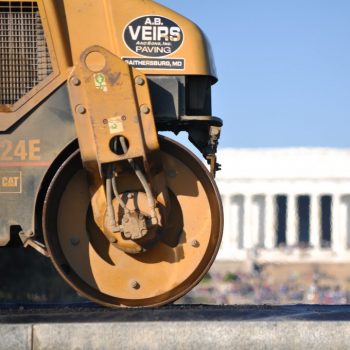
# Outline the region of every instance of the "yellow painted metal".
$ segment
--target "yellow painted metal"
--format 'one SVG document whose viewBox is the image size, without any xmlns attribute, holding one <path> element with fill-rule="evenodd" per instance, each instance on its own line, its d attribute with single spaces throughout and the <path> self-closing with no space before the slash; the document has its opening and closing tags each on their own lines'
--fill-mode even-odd
<svg viewBox="0 0 350 350">
<path fill-rule="evenodd" d="M 43 26 L 53 68 L 53 73 L 36 86 L 28 93 L 17 102 L 6 110 L 0 108 L 0 131 L 5 131 L 37 105 L 58 87 L 66 81 L 70 69 L 72 65 L 72 58 L 66 29 L 62 22 L 64 15 L 64 9 L 60 2 L 53 1 L 37 0 Z M 0 0 L 0 3 L 8 3 L 8 1 Z M 33 2 L 30 0 L 22 0 L 25 2 Z M 12 0 L 11 2 L 16 2 Z"/>
<path fill-rule="evenodd" d="M 152 188 L 157 189 L 156 193 L 162 193 L 163 199 L 167 198 L 166 189 L 162 180 L 162 168 L 160 161 L 158 139 L 146 77 L 100 46 L 92 46 L 81 53 L 80 60 L 73 70 L 69 80 L 69 88 L 71 105 L 74 117 L 81 155 L 84 166 L 89 174 L 90 190 L 92 201 L 92 207 L 96 223 L 104 234 L 111 240 L 111 232 L 106 232 L 105 225 L 106 198 L 102 184 L 103 180 L 102 165 L 111 163 L 120 162 L 124 160 L 140 158 L 143 160 L 144 168 Z M 111 144 L 115 138 L 123 136 L 129 143 L 129 150 L 124 154 L 117 154 L 112 151 Z M 165 206 L 165 200 L 161 200 L 161 204 Z M 136 178 L 136 183 L 140 182 Z"/>
<path fill-rule="evenodd" d="M 123 33 L 126 26 L 133 20 L 141 16 L 148 15 L 163 16 L 170 19 L 180 26 L 184 34 L 184 40 L 182 46 L 174 53 L 166 58 L 180 58 L 185 60 L 185 70 L 142 69 L 144 74 L 167 75 L 199 75 L 212 76 L 215 80 L 216 74 L 209 44 L 201 30 L 193 23 L 184 17 L 152 0 L 68 0 L 61 1 L 51 0 L 37 0 L 53 66 L 53 73 L 10 109 L 5 111 L 0 111 L 0 131 L 4 131 L 27 113 L 51 93 L 69 77 L 72 66 L 79 62 L 80 55 L 86 48 L 96 45 L 103 47 L 119 57 L 134 57 L 142 58 L 131 51 L 124 42 Z M 0 0 L 1 4 L 9 1 Z M 31 2 L 31 0 L 21 0 L 25 2 Z"/>
<path fill-rule="evenodd" d="M 61 171 L 72 171 L 72 175 L 68 182 L 59 183 L 64 177 L 58 176 L 58 182 L 54 183 L 46 200 L 47 205 L 46 212 L 47 219 L 44 223 L 45 231 L 45 240 L 56 268 L 65 280 L 81 293 L 96 302 L 113 307 L 122 307 L 159 306 L 170 302 L 180 297 L 196 285 L 211 266 L 220 244 L 222 232 L 222 210 L 218 192 L 211 176 L 202 163 L 186 149 L 171 140 L 162 140 L 161 151 L 169 192 L 175 195 L 178 208 L 172 212 L 174 221 L 167 224 L 174 225 L 180 233 L 179 243 L 172 247 L 161 240 L 152 249 L 137 255 L 129 255 L 110 244 L 91 221 L 85 216 L 89 214 L 89 195 L 86 174 L 72 158 Z M 58 200 L 57 227 L 49 217 L 51 205 L 56 210 L 51 200 L 51 196 Z M 173 228 L 165 226 L 164 231 Z M 117 184 L 123 189 L 122 184 Z"/>
<path fill-rule="evenodd" d="M 79 163 L 79 172 L 68 174 L 74 169 L 69 158 L 60 170 L 66 175 L 61 177 L 59 171 L 50 187 L 44 204 L 43 223 L 45 240 L 56 268 L 68 282 L 81 293 L 102 304 L 113 306 L 144 306 L 161 305 L 176 299 L 197 284 L 211 265 L 219 247 L 222 231 L 222 211 L 219 195 L 212 178 L 201 162 L 181 147 L 170 141 L 163 142 L 161 156 L 147 83 L 146 75 L 201 75 L 216 78 L 209 47 L 204 35 L 198 27 L 182 16 L 150 0 L 37 0 L 53 67 L 53 73 L 18 103 L 13 110 L 0 113 L 0 132 L 7 129 L 68 80 L 73 113 L 83 161 L 87 173 L 82 170 L 78 152 L 74 156 L 74 161 Z M 149 250 L 136 256 L 129 255 L 118 249 L 106 239 L 104 229 L 106 198 L 102 168 L 105 164 L 120 163 L 131 158 L 143 159 L 144 169 L 158 206 L 163 207 L 160 228 L 175 238 L 180 234 L 180 241 L 174 246 L 161 241 Z M 184 69 L 175 70 L 163 69 L 132 69 L 122 61 L 123 57 L 139 57 L 124 43 L 123 36 L 126 26 L 139 17 L 148 15 L 166 18 L 180 26 L 184 36 L 181 46 L 166 58 L 185 60 Z M 129 141 L 129 151 L 125 154 L 116 154 L 109 149 L 111 137 L 124 135 Z M 121 191 L 125 193 L 131 190 L 141 194 L 143 190 L 134 178 L 130 178 L 131 183 L 119 184 Z M 139 204 L 148 215 L 144 197 Z M 170 202 L 167 194 L 168 190 L 173 198 Z"/>
<path fill-rule="evenodd" d="M 92 46 L 81 53 L 79 62 L 71 73 L 69 88 L 71 104 L 74 116 L 83 162 L 88 163 L 97 159 L 100 167 L 101 164 L 141 157 L 147 160 L 147 154 L 158 151 L 159 147 L 158 140 L 146 76 L 133 69 L 120 59 L 103 48 L 98 46 Z M 110 139 L 122 135 L 129 141 L 128 153 L 119 155 L 111 151 Z M 87 61 L 90 56 L 94 56 L 94 62 L 98 60 L 105 61 L 100 69 L 88 68 Z M 137 78 L 142 80 L 142 84 L 138 85 L 134 82 Z M 142 108 L 147 108 L 146 113 L 142 113 Z M 75 84 L 76 79 L 80 80 Z"/>
<path fill-rule="evenodd" d="M 166 57 L 169 58 L 183 58 L 185 61 L 185 70 L 143 69 L 144 73 L 148 74 L 165 75 L 203 75 L 216 77 L 216 74 L 208 42 L 201 30 L 193 23 L 179 14 L 151 0 L 102 0 L 98 1 L 94 0 L 64 0 L 65 5 L 72 49 L 73 58 L 76 59 L 85 48 L 95 45 L 103 46 L 119 57 L 142 57 L 137 55 L 128 48 L 124 42 L 123 37 L 124 30 L 129 23 L 141 16 L 151 15 L 154 16 L 162 16 L 170 19 L 176 23 L 182 30 L 184 34 L 184 40 L 182 46 L 174 53 Z"/>
</svg>

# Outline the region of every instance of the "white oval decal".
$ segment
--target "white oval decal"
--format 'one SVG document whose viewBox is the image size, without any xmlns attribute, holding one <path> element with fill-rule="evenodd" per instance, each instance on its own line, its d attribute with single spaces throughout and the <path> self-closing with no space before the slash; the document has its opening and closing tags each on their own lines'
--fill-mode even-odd
<svg viewBox="0 0 350 350">
<path fill-rule="evenodd" d="M 180 48 L 184 39 L 184 35 L 182 30 L 176 23 L 169 19 L 161 16 L 143 16 L 132 21 L 124 28 L 124 40 L 129 49 L 140 56 L 153 57 L 164 57 L 172 54 Z"/>
</svg>

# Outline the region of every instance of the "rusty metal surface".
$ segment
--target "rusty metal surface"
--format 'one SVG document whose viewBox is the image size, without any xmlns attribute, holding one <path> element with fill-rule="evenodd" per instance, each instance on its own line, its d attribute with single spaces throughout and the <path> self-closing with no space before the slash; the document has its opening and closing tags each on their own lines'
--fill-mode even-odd
<svg viewBox="0 0 350 350">
<path fill-rule="evenodd" d="M 87 218 L 89 203 L 89 195 L 87 189 L 86 175 L 81 171 L 79 163 L 68 162 L 62 170 L 62 176 L 58 173 L 46 199 L 46 205 L 44 214 L 45 240 L 50 251 L 54 264 L 64 279 L 81 293 L 93 300 L 109 306 L 148 306 L 165 304 L 180 297 L 196 285 L 211 266 L 220 244 L 223 224 L 221 203 L 218 192 L 211 176 L 201 162 L 178 144 L 168 140 L 163 142 L 161 147 L 164 170 L 168 175 L 167 182 L 169 190 L 177 199 L 179 211 L 174 212 L 172 225 L 176 228 L 180 222 L 181 235 L 178 242 L 172 246 L 167 242 L 160 242 L 153 248 L 139 256 L 131 256 L 112 246 L 96 228 L 88 226 Z M 167 233 L 167 226 L 163 231 Z M 169 227 L 171 233 L 173 228 Z"/>
</svg>

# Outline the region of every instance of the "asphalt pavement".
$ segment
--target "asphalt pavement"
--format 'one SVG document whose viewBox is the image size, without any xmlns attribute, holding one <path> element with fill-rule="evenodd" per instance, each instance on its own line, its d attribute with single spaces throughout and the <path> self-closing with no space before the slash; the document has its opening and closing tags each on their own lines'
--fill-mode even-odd
<svg viewBox="0 0 350 350">
<path fill-rule="evenodd" d="M 36 305 L 20 304 L 12 305 L 8 304 L 0 305 L 0 324 L 5 324 L 28 323 L 32 324 L 39 323 L 83 323 L 124 322 L 169 322 L 194 321 L 198 322 L 233 321 L 278 321 L 288 320 L 311 321 L 350 321 L 350 305 L 338 305 L 334 306 L 324 305 L 283 305 L 279 306 L 271 305 L 224 305 L 220 306 L 204 305 L 172 305 L 158 308 L 140 309 L 125 309 L 127 308 L 113 309 L 106 308 L 90 303 L 80 303 L 73 305 Z"/>
</svg>

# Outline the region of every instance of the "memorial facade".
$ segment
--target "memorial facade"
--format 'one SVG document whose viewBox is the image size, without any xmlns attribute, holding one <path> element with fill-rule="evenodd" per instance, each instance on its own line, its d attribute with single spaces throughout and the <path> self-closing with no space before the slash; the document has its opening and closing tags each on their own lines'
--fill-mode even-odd
<svg viewBox="0 0 350 350">
<path fill-rule="evenodd" d="M 218 157 L 224 169 L 218 173 L 217 180 L 223 203 L 225 218 L 224 236 L 218 256 L 218 260 L 241 261 L 251 258 L 264 262 L 350 262 L 350 150 L 346 149 L 293 148 L 289 149 L 223 149 Z"/>
</svg>

